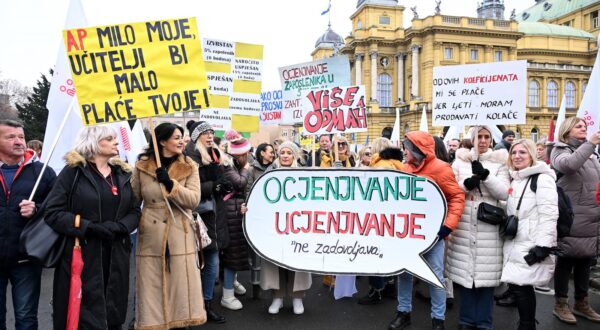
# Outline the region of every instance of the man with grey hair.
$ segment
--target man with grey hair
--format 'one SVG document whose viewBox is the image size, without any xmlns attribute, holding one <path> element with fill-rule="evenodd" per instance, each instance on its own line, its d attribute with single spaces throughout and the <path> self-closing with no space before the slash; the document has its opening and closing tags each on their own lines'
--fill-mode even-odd
<svg viewBox="0 0 600 330">
<path fill-rule="evenodd" d="M 7 283 L 11 282 L 15 322 L 14 329 L 38 329 L 37 315 L 42 267 L 31 262 L 23 255 L 19 253 L 19 239 L 22 231 L 27 222 L 34 216 L 52 187 L 56 178 L 54 171 L 48 167 L 43 174 L 41 172 L 43 164 L 39 162 L 36 153 L 32 150 L 26 148 L 25 134 L 21 123 L 11 120 L 0 120 L 0 183 L 1 187 L 0 194 L 0 322 L 0 328 L 6 329 L 6 299 Z M 39 175 L 43 175 L 41 182 L 32 201 L 28 200 Z"/>
</svg>

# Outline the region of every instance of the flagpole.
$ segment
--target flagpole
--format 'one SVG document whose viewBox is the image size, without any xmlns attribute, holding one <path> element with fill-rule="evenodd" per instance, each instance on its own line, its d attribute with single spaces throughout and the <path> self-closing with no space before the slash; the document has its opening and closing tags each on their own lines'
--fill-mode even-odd
<svg viewBox="0 0 600 330">
<path fill-rule="evenodd" d="M 61 123 L 55 136 L 49 152 L 47 159 L 49 161 L 43 162 L 43 166 L 41 171 L 37 179 L 33 188 L 30 196 L 28 200 L 32 201 L 41 180 L 55 149 L 58 143 L 58 141 L 66 124 L 68 118 L 73 107 L 75 100 L 75 96 L 73 96 Z"/>
</svg>

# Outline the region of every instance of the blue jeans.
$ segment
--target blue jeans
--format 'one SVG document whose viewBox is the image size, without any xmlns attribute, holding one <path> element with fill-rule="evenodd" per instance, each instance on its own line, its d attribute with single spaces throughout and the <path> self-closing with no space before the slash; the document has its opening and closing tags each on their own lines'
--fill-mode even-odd
<svg viewBox="0 0 600 330">
<path fill-rule="evenodd" d="M 15 330 L 38 329 L 38 321 L 37 316 L 40 291 L 42 267 L 28 262 L 18 264 L 8 269 L 0 269 L 0 329 L 6 330 L 6 295 L 8 281 L 10 281 L 12 288 L 12 296 L 15 318 Z"/>
<path fill-rule="evenodd" d="M 203 293 L 204 300 L 211 301 L 213 297 L 215 282 L 218 275 L 219 267 L 219 253 L 218 249 L 207 249 L 203 251 L 204 257 L 204 267 L 201 273 L 201 277 Z"/>
<path fill-rule="evenodd" d="M 460 299 L 459 324 L 486 329 L 492 329 L 493 310 L 494 302 L 493 296 L 494 294 L 494 288 L 490 287 L 478 288 L 465 288 L 459 285 L 460 291 Z"/>
<path fill-rule="evenodd" d="M 223 288 L 226 289 L 233 289 L 233 284 L 235 280 L 236 271 L 226 267 L 224 267 L 224 273 Z"/>
<path fill-rule="evenodd" d="M 397 310 L 401 312 L 412 312 L 413 276 L 406 272 L 399 275 L 397 285 L 397 295 L 398 303 Z M 426 261 L 432 269 L 435 274 L 444 285 L 444 240 L 439 240 L 433 247 L 433 248 L 424 255 Z M 442 320 L 445 320 L 446 302 L 446 292 L 444 288 L 439 288 L 428 283 L 430 290 L 431 302 L 432 306 L 431 313 L 431 317 Z"/>
</svg>

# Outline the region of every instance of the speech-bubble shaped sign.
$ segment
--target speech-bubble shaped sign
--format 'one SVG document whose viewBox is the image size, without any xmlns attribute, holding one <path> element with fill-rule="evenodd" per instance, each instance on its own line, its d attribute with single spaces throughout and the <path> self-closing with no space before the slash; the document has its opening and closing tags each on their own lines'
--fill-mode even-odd
<svg viewBox="0 0 600 330">
<path fill-rule="evenodd" d="M 446 201 L 439 187 L 429 179 L 397 171 L 372 169 L 360 170 L 329 169 L 325 170 L 291 169 L 279 169 L 265 173 L 255 182 L 247 200 L 248 209 L 244 221 L 244 232 L 251 247 L 263 258 L 277 265 L 291 270 L 324 274 L 351 274 L 385 276 L 394 275 L 407 271 L 418 277 L 439 287 L 444 287 L 422 256 L 437 242 L 437 234 L 446 216 L 447 210 Z"/>
</svg>

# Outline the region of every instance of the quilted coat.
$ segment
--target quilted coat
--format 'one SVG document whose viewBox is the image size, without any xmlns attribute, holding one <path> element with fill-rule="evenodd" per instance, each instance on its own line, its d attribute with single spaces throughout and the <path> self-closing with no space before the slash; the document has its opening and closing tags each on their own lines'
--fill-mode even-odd
<svg viewBox="0 0 600 330">
<path fill-rule="evenodd" d="M 507 215 L 517 215 L 519 220 L 517 234 L 514 239 L 504 241 L 504 263 L 501 280 L 503 282 L 515 284 L 521 286 L 529 285 L 538 286 L 546 285 L 553 277 L 555 265 L 554 255 L 549 256 L 541 262 L 530 266 L 525 262 L 524 258 L 534 246 L 547 247 L 555 247 L 557 242 L 556 235 L 556 222 L 558 218 L 558 199 L 555 180 L 555 173 L 544 162 L 538 162 L 532 166 L 519 171 L 511 171 L 512 180 L 507 205 Z M 537 187 L 535 194 L 531 189 L 531 182 L 527 183 L 529 177 L 534 174 L 538 174 Z M 522 202 L 518 214 L 516 208 L 523 193 Z"/>
<path fill-rule="evenodd" d="M 503 242 L 499 234 L 498 226 L 485 223 L 477 219 L 477 210 L 480 203 L 485 202 L 496 206 L 503 207 L 499 201 L 507 200 L 510 179 L 506 163 L 508 155 L 507 149 L 492 150 L 491 148 L 486 152 L 479 155 L 479 161 L 490 173 L 486 179 L 480 183 L 481 194 L 477 188 L 468 191 L 463 184 L 464 180 L 472 176 L 471 163 L 476 157 L 475 150 L 462 148 L 456 151 L 456 158 L 452 166 L 457 182 L 464 192 L 466 201 L 460 222 L 449 238 L 446 270 L 450 279 L 454 282 L 466 288 L 493 287 L 499 285 L 502 271 Z"/>
</svg>

